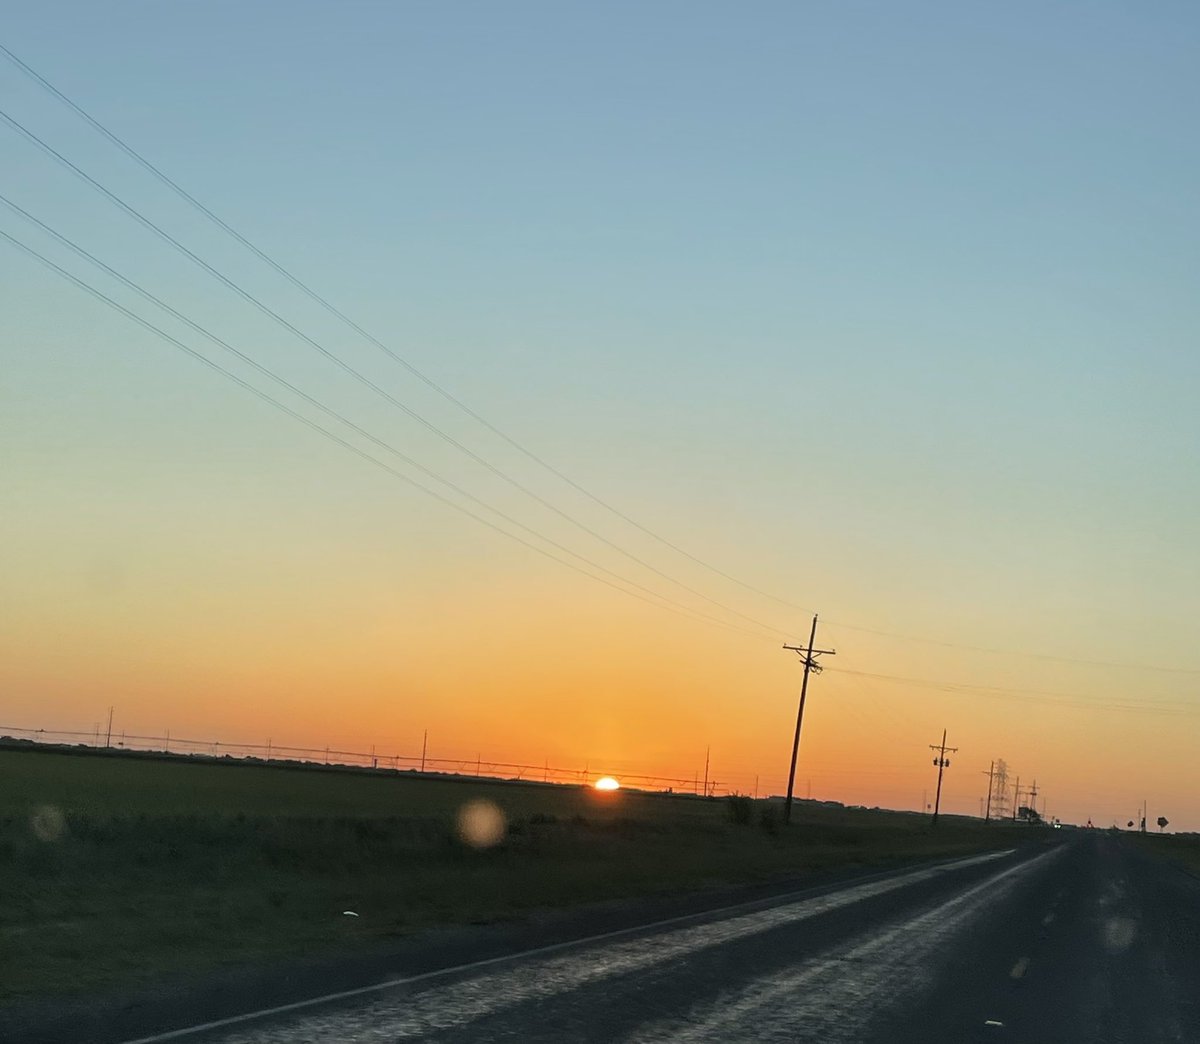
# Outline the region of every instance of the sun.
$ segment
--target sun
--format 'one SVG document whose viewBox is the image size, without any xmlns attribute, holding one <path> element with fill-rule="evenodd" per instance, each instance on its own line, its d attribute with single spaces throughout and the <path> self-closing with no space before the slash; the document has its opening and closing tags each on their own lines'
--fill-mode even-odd
<svg viewBox="0 0 1200 1044">
<path fill-rule="evenodd" d="M 594 785 L 594 789 L 602 791 L 617 791 L 620 787 L 620 782 L 615 778 L 608 775 L 597 780 Z"/>
</svg>

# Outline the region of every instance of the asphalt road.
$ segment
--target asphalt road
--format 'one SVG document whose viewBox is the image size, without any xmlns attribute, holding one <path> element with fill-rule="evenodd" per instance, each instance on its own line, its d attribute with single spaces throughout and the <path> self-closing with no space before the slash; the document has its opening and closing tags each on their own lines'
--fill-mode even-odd
<svg viewBox="0 0 1200 1044">
<path fill-rule="evenodd" d="M 1057 845 L 959 860 L 802 892 L 652 926 L 370 985 L 339 997 L 187 1032 L 143 1038 L 251 1044 L 414 1041 L 820 1041 L 826 1044 L 1020 1042 L 1059 1044 L 1200 1042 L 1200 881 L 1104 835 L 1078 836 Z"/>
</svg>

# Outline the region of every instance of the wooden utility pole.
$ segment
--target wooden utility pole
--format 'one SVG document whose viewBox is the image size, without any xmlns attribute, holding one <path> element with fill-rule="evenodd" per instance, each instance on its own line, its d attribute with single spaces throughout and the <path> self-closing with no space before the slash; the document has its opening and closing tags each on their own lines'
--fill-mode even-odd
<svg viewBox="0 0 1200 1044">
<path fill-rule="evenodd" d="M 992 793 L 994 780 L 995 762 L 993 760 L 988 771 L 989 785 L 987 793 L 986 811 L 984 817 L 985 823 L 990 821 L 990 810 Z"/>
<path fill-rule="evenodd" d="M 427 747 L 428 731 L 427 728 L 424 732 L 420 771 L 424 774 L 425 770 Z"/>
<path fill-rule="evenodd" d="M 704 788 L 703 793 L 705 797 L 709 796 L 708 777 L 709 772 L 710 748 L 706 746 L 706 756 L 704 774 Z"/>
<path fill-rule="evenodd" d="M 940 807 L 940 794 L 944 769 L 950 765 L 950 760 L 946 757 L 946 753 L 956 753 L 958 748 L 947 748 L 946 743 L 947 732 L 944 728 L 941 745 L 929 745 L 931 750 L 938 752 L 938 756 L 934 758 L 933 762 L 939 769 L 936 795 L 932 821 L 932 825 L 936 826 L 938 819 Z"/>
<path fill-rule="evenodd" d="M 822 668 L 815 658 L 820 655 L 837 655 L 835 650 L 819 650 L 815 648 L 815 640 L 818 618 L 814 613 L 808 646 L 804 647 L 784 644 L 783 648 L 797 653 L 803 659 L 804 669 L 798 711 L 790 764 L 784 812 L 784 823 L 790 822 L 794 782 L 807 688 L 810 673 L 820 673 Z"/>
</svg>

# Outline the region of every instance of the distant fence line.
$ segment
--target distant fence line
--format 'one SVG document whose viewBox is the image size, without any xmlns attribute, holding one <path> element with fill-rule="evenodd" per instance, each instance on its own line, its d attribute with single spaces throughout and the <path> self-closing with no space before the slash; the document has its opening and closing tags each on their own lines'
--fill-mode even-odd
<svg viewBox="0 0 1200 1044">
<path fill-rule="evenodd" d="M 320 748 L 230 742 L 190 739 L 171 735 L 153 736 L 113 733 L 97 727 L 89 731 L 34 729 L 0 725 L 0 740 L 23 740 L 45 745 L 155 753 L 267 763 L 292 763 L 347 766 L 373 770 L 451 775 L 560 784 L 587 785 L 599 774 L 586 765 L 581 769 L 552 766 L 548 761 L 540 765 L 512 763 L 483 759 L 481 755 L 474 759 L 381 753 L 373 747 L 370 752 L 346 751 L 327 746 Z M 723 796 L 732 792 L 713 779 L 672 777 L 622 772 L 614 773 L 624 785 L 639 789 Z"/>
</svg>

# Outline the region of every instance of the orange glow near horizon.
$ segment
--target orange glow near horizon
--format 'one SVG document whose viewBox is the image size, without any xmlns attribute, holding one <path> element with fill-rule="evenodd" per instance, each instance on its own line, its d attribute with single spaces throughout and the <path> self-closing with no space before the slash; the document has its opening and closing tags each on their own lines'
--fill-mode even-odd
<svg viewBox="0 0 1200 1044">
<path fill-rule="evenodd" d="M 620 782 L 615 778 L 608 775 L 597 780 L 594 785 L 595 789 L 601 791 L 617 791 L 620 787 Z"/>
</svg>

